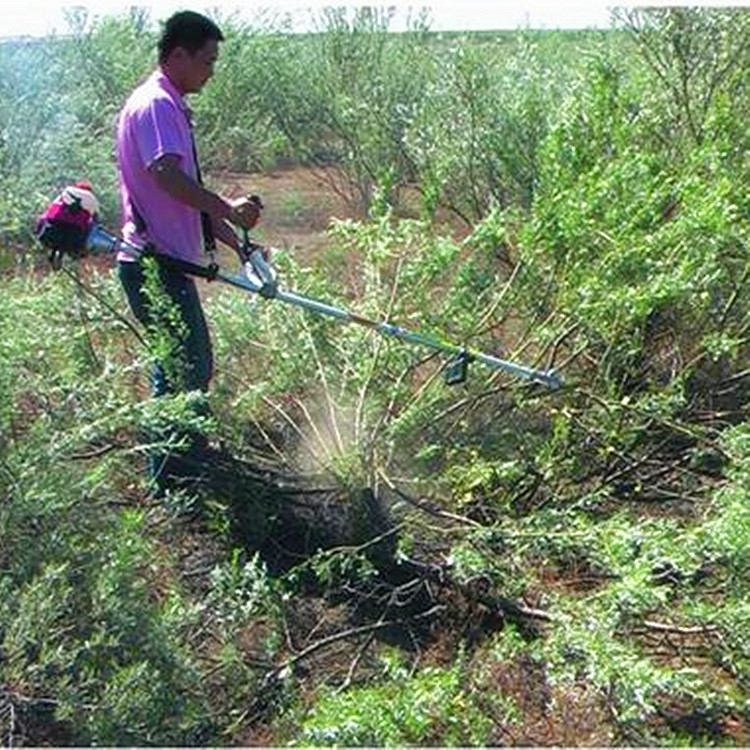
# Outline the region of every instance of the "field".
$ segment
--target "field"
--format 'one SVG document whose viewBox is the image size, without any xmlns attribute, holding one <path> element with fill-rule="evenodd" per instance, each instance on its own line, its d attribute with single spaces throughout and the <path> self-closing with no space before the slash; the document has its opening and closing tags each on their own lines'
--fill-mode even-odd
<svg viewBox="0 0 750 750">
<path fill-rule="evenodd" d="M 326 179 L 325 171 L 303 166 L 293 166 L 251 174 L 229 174 L 220 172 L 209 177 L 224 194 L 239 196 L 250 193 L 258 193 L 262 198 L 265 206 L 262 221 L 256 232 L 259 241 L 271 247 L 285 249 L 306 262 L 312 259 L 316 251 L 324 248 L 328 242 L 326 232 L 332 220 L 339 219 L 356 218 L 356 209 L 334 190 Z"/>
<path fill-rule="evenodd" d="M 750 744 L 750 443 L 748 439 L 750 171 L 748 11 L 677 8 L 618 11 L 610 31 L 440 35 L 416 21 L 409 33 L 390 33 L 387 15 L 364 9 L 352 19 L 332 9 L 319 33 L 295 36 L 220 19 L 227 34 L 217 75 L 194 101 L 198 146 L 209 185 L 228 194 L 259 193 L 266 207 L 255 238 L 267 245 L 286 288 L 521 364 L 559 372 L 564 385 L 556 390 L 473 361 L 466 382 L 448 386 L 442 353 L 201 281 L 217 361 L 211 392 L 149 398 L 149 370 L 170 344 L 162 329 L 145 332 L 131 317 L 109 258 L 69 259 L 53 273 L 33 234 L 34 218 L 65 184 L 85 176 L 94 184 L 108 228 L 119 224 L 111 129 L 122 100 L 153 63 L 154 30 L 141 10 L 88 25 L 84 14 L 72 12 L 70 37 L 0 45 L 0 733 L 4 745 L 215 746 L 742 746 Z M 183 461 L 195 478 L 156 498 L 146 480 L 146 457 L 161 450 Z M 205 436 L 208 459 L 194 466 L 184 436 Z M 235 267 L 225 247 L 220 264 Z"/>
</svg>

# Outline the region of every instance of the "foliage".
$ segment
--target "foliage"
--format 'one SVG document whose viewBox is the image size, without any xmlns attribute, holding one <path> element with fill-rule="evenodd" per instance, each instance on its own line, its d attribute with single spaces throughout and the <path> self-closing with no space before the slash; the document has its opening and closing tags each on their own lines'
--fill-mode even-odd
<svg viewBox="0 0 750 750">
<path fill-rule="evenodd" d="M 653 79 L 645 90 L 650 94 L 647 106 L 662 107 L 662 113 L 655 118 L 654 129 L 663 144 L 671 151 L 670 144 L 686 139 L 693 145 L 701 145 L 714 133 L 711 124 L 715 107 L 722 99 L 741 96 L 747 84 L 745 73 L 748 62 L 748 53 L 744 41 L 750 19 L 741 9 L 728 8 L 706 13 L 694 8 L 682 8 L 617 11 L 618 24 L 632 37 Z"/>
<path fill-rule="evenodd" d="M 382 684 L 353 690 L 342 694 L 330 693 L 322 695 L 304 721 L 299 744 L 315 746 L 395 746 L 431 744 L 438 736 L 443 746 L 482 745 L 488 729 L 488 723 L 464 681 L 460 663 L 448 670 L 427 668 L 412 676 L 397 658 L 385 660 L 385 679 Z"/>
<path fill-rule="evenodd" d="M 283 135 L 293 158 L 323 166 L 332 165 L 341 175 L 333 179 L 353 202 L 367 209 L 380 189 L 390 198 L 396 196 L 400 187 L 413 176 L 413 167 L 403 143 L 405 131 L 414 108 L 424 92 L 424 81 L 432 72 L 432 59 L 424 29 L 418 22 L 409 32 L 395 36 L 387 33 L 390 20 L 388 12 L 366 7 L 357 10 L 350 19 L 345 8 L 326 8 L 322 20 L 324 34 L 282 40 L 270 35 L 257 48 L 253 69 L 267 71 L 252 92 L 254 108 L 268 116 L 276 131 Z"/>
<path fill-rule="evenodd" d="M 581 690 L 609 736 L 624 744 L 740 744 L 747 735 L 748 621 L 748 298 L 747 96 L 747 14 L 739 10 L 667 8 L 634 10 L 608 33 L 438 35 L 419 22 L 405 34 L 391 34 L 388 13 L 328 11 L 318 33 L 302 35 L 220 19 L 228 35 L 217 77 L 196 102 L 202 156 L 213 171 L 260 168 L 290 160 L 322 168 L 362 211 L 331 226 L 329 248 L 308 265 L 282 251 L 275 259 L 286 285 L 310 296 L 447 340 L 562 372 L 566 384 L 558 393 L 474 366 L 469 381 L 451 390 L 440 379 L 443 364 L 433 352 L 271 302 L 218 293 L 207 306 L 220 365 L 211 399 L 215 421 L 196 417 L 193 396 L 143 401 L 150 352 L 130 322 L 114 277 L 89 269 L 85 276 L 36 274 L 30 252 L 31 217 L 65 181 L 88 175 L 103 198 L 105 224 L 117 221 L 110 132 L 122 99 L 151 65 L 154 30 L 142 12 L 94 21 L 72 14 L 72 36 L 0 47 L 0 199 L 4 274 L 0 310 L 0 731 L 10 740 L 41 744 L 240 744 L 265 711 L 278 712 L 295 744 L 486 744 L 523 736 L 528 744 L 566 744 L 559 713 Z M 477 611 L 495 601 L 506 616 L 487 664 L 486 618 L 471 610 L 449 666 L 414 666 L 381 646 L 362 683 L 349 680 L 372 644 L 366 640 L 352 662 L 345 687 L 293 669 L 304 650 L 288 628 L 307 603 L 302 587 L 291 596 L 252 549 L 237 549 L 221 497 L 207 499 L 208 515 L 180 526 L 195 500 L 150 501 L 141 477 L 147 436 L 166 423 L 217 432 L 239 452 L 262 444 L 288 473 L 331 477 L 344 492 L 381 488 L 398 520 L 400 557 L 423 554 Z M 318 551 L 295 572 L 301 580 L 309 567 L 320 586 L 377 585 L 378 566 L 362 547 Z M 188 574 L 181 556 L 189 532 L 195 547 L 216 545 L 218 559 Z M 521 700 L 524 676 L 539 690 L 544 707 Z M 273 675 L 298 701 L 275 701 Z M 460 231 L 446 232 L 446 208 Z M 512 617 L 535 625 L 512 629 Z"/>
</svg>

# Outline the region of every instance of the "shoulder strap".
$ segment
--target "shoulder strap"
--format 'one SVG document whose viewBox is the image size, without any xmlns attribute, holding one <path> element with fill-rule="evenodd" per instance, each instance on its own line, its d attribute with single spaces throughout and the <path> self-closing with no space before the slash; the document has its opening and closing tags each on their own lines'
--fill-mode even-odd
<svg viewBox="0 0 750 750">
<path fill-rule="evenodd" d="M 201 212 L 201 221 L 205 251 L 211 259 L 216 250 L 216 245 L 211 218 L 206 212 Z M 193 130 L 192 123 L 188 117 L 188 124 L 190 132 L 193 155 L 196 168 L 196 176 L 199 184 L 203 185 L 201 173 Z"/>
</svg>

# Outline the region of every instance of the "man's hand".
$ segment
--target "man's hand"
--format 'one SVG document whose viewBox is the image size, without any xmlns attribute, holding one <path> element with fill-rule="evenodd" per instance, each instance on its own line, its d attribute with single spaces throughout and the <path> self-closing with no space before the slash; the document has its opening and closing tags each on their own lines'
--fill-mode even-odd
<svg viewBox="0 0 750 750">
<path fill-rule="evenodd" d="M 259 196 L 255 195 L 234 200 L 230 200 L 231 210 L 228 220 L 237 226 L 247 229 L 251 229 L 258 223 L 263 206 Z"/>
<path fill-rule="evenodd" d="M 229 199 L 207 189 L 182 171 L 179 157 L 173 154 L 166 154 L 152 164 L 149 169 L 159 187 L 177 200 L 202 212 L 208 213 L 215 222 L 226 219 L 236 226 L 247 229 L 251 229 L 258 223 L 263 206 L 259 197 L 254 195 L 237 199 Z"/>
</svg>

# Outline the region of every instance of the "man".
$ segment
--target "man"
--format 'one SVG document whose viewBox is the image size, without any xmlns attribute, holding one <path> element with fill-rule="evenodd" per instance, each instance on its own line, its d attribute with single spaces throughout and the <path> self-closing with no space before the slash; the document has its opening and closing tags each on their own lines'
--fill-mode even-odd
<svg viewBox="0 0 750 750">
<path fill-rule="evenodd" d="M 183 10 L 168 18 L 158 43 L 158 67 L 129 97 L 119 116 L 117 127 L 117 154 L 124 239 L 140 247 L 150 242 L 159 254 L 200 264 L 204 251 L 212 252 L 215 237 L 239 252 L 239 241 L 230 223 L 250 230 L 259 220 L 260 202 L 252 199 L 230 200 L 202 186 L 193 136 L 191 114 L 184 97 L 201 91 L 213 74 L 223 34 L 216 24 L 198 13 Z M 158 343 L 152 384 L 155 396 L 184 391 L 207 392 L 214 368 L 209 333 L 194 280 L 157 259 L 154 280 L 149 287 L 145 267 L 125 251 L 118 255 L 119 275 L 133 313 L 153 334 Z M 161 491 L 165 455 L 152 456 L 150 472 Z M 164 310 L 164 299 L 173 312 Z M 165 331 L 171 341 L 164 342 Z"/>
</svg>

